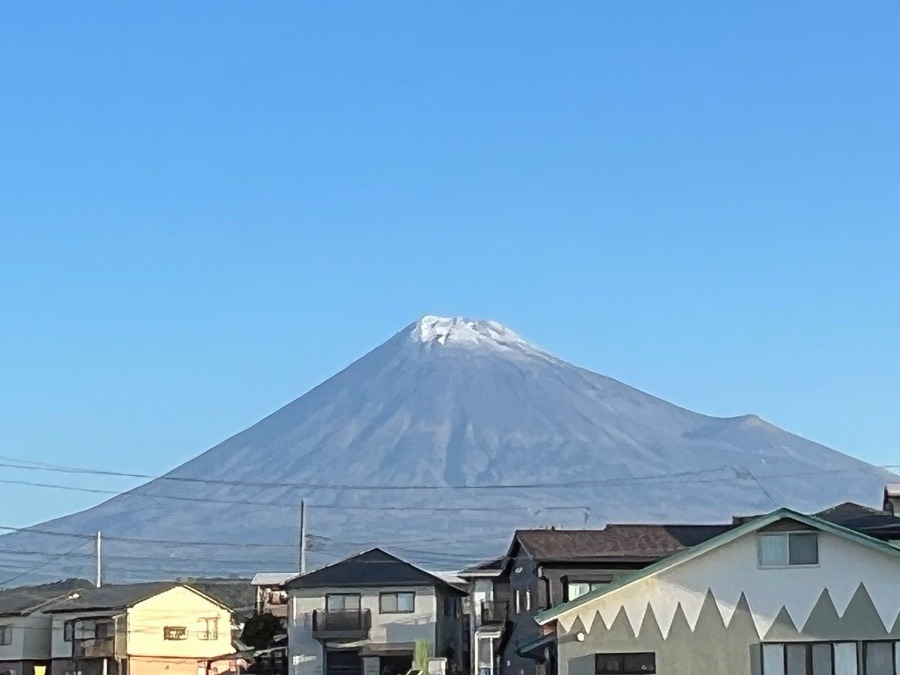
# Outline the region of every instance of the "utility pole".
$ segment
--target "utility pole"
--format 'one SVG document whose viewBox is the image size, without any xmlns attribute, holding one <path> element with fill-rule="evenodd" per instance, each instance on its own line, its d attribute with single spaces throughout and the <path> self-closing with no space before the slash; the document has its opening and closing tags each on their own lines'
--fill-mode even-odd
<svg viewBox="0 0 900 675">
<path fill-rule="evenodd" d="M 305 500 L 301 500 L 300 507 L 300 530 L 299 553 L 299 570 L 301 575 L 306 573 L 306 513 Z"/>
<path fill-rule="evenodd" d="M 100 530 L 96 534 L 96 587 L 101 587 L 102 581 L 102 536 Z"/>
</svg>

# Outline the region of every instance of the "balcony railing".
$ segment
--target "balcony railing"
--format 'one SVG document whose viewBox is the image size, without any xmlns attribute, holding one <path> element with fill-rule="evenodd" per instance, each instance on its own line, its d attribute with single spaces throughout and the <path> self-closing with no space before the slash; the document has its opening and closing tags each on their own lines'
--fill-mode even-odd
<svg viewBox="0 0 900 675">
<path fill-rule="evenodd" d="M 371 610 L 365 610 L 344 610 L 338 611 L 314 610 L 312 620 L 313 636 L 317 639 L 367 639 L 371 628 Z"/>
<path fill-rule="evenodd" d="M 504 601 L 481 601 L 480 614 L 481 624 L 500 624 L 505 623 L 508 617 L 508 602 Z"/>
<path fill-rule="evenodd" d="M 105 638 L 95 638 L 89 639 L 73 640 L 73 658 L 96 658 L 111 657 L 115 655 L 115 646 L 113 637 L 107 637 Z"/>
</svg>

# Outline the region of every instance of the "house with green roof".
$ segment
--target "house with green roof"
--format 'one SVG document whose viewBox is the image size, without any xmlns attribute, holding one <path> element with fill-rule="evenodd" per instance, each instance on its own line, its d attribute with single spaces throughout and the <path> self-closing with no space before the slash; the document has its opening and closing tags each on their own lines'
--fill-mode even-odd
<svg viewBox="0 0 900 675">
<path fill-rule="evenodd" d="M 542 636 L 518 648 L 558 675 L 659 674 L 673 675 L 900 675 L 900 547 L 817 517 L 782 509 L 744 522 L 720 534 L 535 616 Z"/>
</svg>

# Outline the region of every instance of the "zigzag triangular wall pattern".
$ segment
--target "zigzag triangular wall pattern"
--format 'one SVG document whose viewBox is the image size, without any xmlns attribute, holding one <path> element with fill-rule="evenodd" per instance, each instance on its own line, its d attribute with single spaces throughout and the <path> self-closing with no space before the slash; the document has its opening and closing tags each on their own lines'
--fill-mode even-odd
<svg viewBox="0 0 900 675">
<path fill-rule="evenodd" d="M 803 616 L 783 604 L 771 617 L 760 616 L 742 592 L 736 603 L 722 603 L 709 588 L 698 600 L 695 593 L 687 594 L 689 608 L 696 611 L 686 611 L 682 599 L 670 596 L 644 600 L 640 608 L 632 601 L 614 606 L 610 603 L 589 602 L 581 611 L 560 619 L 561 627 L 565 633 L 585 631 L 593 636 L 609 633 L 624 638 L 645 637 L 665 640 L 699 631 L 707 637 L 737 629 L 754 632 L 769 641 L 786 641 L 798 639 L 846 640 L 900 637 L 900 607 L 886 623 L 864 584 L 860 583 L 842 613 L 838 612 L 828 589 L 823 589 L 810 612 Z M 873 627 L 878 634 L 873 636 Z"/>
</svg>

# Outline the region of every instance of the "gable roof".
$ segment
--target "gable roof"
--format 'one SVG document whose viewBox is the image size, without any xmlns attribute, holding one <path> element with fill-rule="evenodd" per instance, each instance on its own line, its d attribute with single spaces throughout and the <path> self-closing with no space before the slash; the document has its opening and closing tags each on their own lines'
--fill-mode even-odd
<svg viewBox="0 0 900 675">
<path fill-rule="evenodd" d="M 602 529 L 586 530 L 560 530 L 552 529 L 518 530 L 514 538 L 537 562 L 585 562 L 624 559 L 653 560 L 696 545 L 730 529 L 732 525 L 665 525 L 643 524 L 625 525 L 611 524 Z"/>
<path fill-rule="evenodd" d="M 588 593 L 574 600 L 561 604 L 537 614 L 535 620 L 542 625 L 554 620 L 561 615 L 586 603 L 645 578 L 691 560 L 781 520 L 789 519 L 858 544 L 870 549 L 885 553 L 900 558 L 900 548 L 888 543 L 818 517 L 805 515 L 787 508 L 782 508 L 728 530 L 710 539 L 691 548 L 685 549 L 643 569 L 621 577 L 609 584 Z"/>
<path fill-rule="evenodd" d="M 226 605 L 200 591 L 188 584 L 176 582 L 148 582 L 142 583 L 105 585 L 99 588 L 93 588 L 73 593 L 68 597 L 64 597 L 49 604 L 43 611 L 50 613 L 69 612 L 91 610 L 119 610 L 129 608 L 140 602 L 172 589 L 180 587 L 185 588 L 219 606 L 229 610 Z"/>
<path fill-rule="evenodd" d="M 89 581 L 82 579 L 68 579 L 63 581 L 33 586 L 27 586 L 4 590 L 0 590 L 0 616 L 18 616 L 27 615 L 40 609 L 51 602 L 65 597 L 76 589 L 93 589 L 93 584 Z"/>
<path fill-rule="evenodd" d="M 882 510 L 869 507 L 853 502 L 847 501 L 819 512 L 815 515 L 820 518 L 834 522 L 841 523 L 850 520 L 877 515 L 888 515 L 892 518 L 896 518 L 900 523 L 900 519 Z"/>
<path fill-rule="evenodd" d="M 460 594 L 464 593 L 438 576 L 421 569 L 378 548 L 373 548 L 362 553 L 290 580 L 285 585 L 288 589 L 311 588 L 394 586 L 438 586 Z"/>
</svg>

